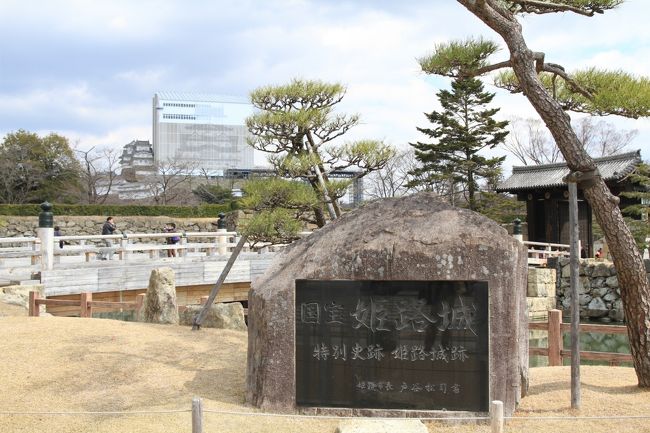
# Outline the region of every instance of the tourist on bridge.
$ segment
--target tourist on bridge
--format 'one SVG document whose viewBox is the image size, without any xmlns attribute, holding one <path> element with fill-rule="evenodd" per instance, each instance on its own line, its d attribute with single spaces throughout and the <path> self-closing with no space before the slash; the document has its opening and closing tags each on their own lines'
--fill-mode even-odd
<svg viewBox="0 0 650 433">
<path fill-rule="evenodd" d="M 112 235 L 117 228 L 113 217 L 109 216 L 104 224 L 102 228 L 102 235 Z M 104 260 L 111 259 L 113 254 L 112 250 L 112 241 L 109 239 L 105 239 L 104 243 L 107 248 L 106 251 L 100 252 L 100 260 Z"/>
<path fill-rule="evenodd" d="M 175 235 L 170 237 L 166 238 L 166 244 L 173 245 L 179 243 L 180 239 L 179 235 Z M 171 223 L 166 224 L 163 230 L 168 233 L 176 232 L 176 227 L 175 223 L 171 222 Z M 176 257 L 176 249 L 168 249 L 167 252 L 168 257 Z"/>
</svg>

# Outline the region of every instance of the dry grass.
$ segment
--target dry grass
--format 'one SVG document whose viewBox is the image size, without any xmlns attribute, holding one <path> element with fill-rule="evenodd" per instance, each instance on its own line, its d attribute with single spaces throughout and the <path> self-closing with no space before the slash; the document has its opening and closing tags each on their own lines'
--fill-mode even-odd
<svg viewBox="0 0 650 433">
<path fill-rule="evenodd" d="M 3 344 L 0 353 L 0 412 L 50 411 L 57 412 L 86 411 L 133 411 L 188 410 L 193 396 L 203 397 L 205 410 L 258 411 L 244 405 L 244 390 L 246 355 L 246 333 L 209 329 L 194 332 L 186 327 L 163 326 L 95 319 L 58 318 L 0 317 Z M 583 367 L 582 410 L 574 414 L 570 409 L 569 369 L 564 367 L 532 369 L 530 395 L 523 400 L 515 420 L 507 422 L 507 432 L 544 432 L 565 431 L 597 433 L 602 432 L 650 432 L 650 420 L 624 421 L 537 421 L 524 419 L 534 416 L 554 416 L 645 415 L 650 414 L 650 392 L 637 389 L 634 371 L 629 368 L 607 367 Z M 108 433 L 167 432 L 191 432 L 191 414 L 183 413 L 143 415 L 0 415 L 0 432 L 104 432 Z M 205 432 L 323 432 L 332 433 L 338 424 L 337 420 L 313 420 L 204 413 Z M 489 425 L 455 425 L 428 423 L 430 432 L 490 432 Z"/>
</svg>

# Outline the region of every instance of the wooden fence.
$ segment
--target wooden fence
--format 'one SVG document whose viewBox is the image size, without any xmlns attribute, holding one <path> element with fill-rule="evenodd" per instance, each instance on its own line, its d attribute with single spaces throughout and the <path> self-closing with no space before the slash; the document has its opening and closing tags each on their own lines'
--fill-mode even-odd
<svg viewBox="0 0 650 433">
<path fill-rule="evenodd" d="M 528 253 L 528 266 L 545 266 L 549 257 L 568 257 L 570 254 L 570 245 L 566 244 L 546 243 L 540 242 L 524 241 L 523 244 L 527 247 Z"/>
<path fill-rule="evenodd" d="M 571 351 L 563 349 L 563 332 L 570 332 L 570 323 L 566 324 L 562 323 L 562 319 L 561 310 L 549 310 L 548 322 L 533 322 L 529 323 L 529 330 L 543 330 L 548 332 L 548 348 L 529 348 L 529 354 L 533 355 L 548 356 L 549 366 L 559 366 L 563 365 L 563 358 L 571 358 Z M 632 362 L 632 356 L 629 354 L 606 352 L 584 351 L 580 351 L 580 359 L 606 361 L 611 365 L 617 365 L 622 362 Z M 606 325 L 584 324 L 580 324 L 580 332 L 590 332 L 612 334 L 627 334 L 627 329 L 623 326 Z"/>
<path fill-rule="evenodd" d="M 145 294 L 137 294 L 135 302 L 94 301 L 92 299 L 92 293 L 86 292 L 80 294 L 80 300 L 74 300 L 50 299 L 40 298 L 38 292 L 29 291 L 29 316 L 37 317 L 40 313 L 40 305 L 53 306 L 66 306 L 79 307 L 80 311 L 80 317 L 87 318 L 91 318 L 92 314 L 93 308 L 101 308 L 135 310 L 138 317 L 143 307 Z"/>
</svg>

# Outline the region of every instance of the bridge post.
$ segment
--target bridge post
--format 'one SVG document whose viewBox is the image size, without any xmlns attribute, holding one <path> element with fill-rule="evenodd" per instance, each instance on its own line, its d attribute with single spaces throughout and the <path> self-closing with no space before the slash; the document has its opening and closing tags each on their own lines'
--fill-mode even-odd
<svg viewBox="0 0 650 433">
<path fill-rule="evenodd" d="M 225 223 L 225 213 L 219 213 L 218 216 L 219 218 L 217 222 L 217 233 L 223 233 L 217 236 L 217 251 L 219 255 L 223 255 L 227 254 L 227 237 L 225 234 L 227 231 Z"/>
<path fill-rule="evenodd" d="M 39 214 L 39 220 L 38 237 L 41 243 L 41 270 L 52 270 L 54 262 L 54 235 L 52 206 L 53 205 L 46 201 L 40 204 L 42 210 Z"/>
<path fill-rule="evenodd" d="M 119 256 L 120 260 L 128 260 L 129 258 L 130 252 L 129 254 L 128 248 L 129 240 L 127 235 L 123 233 L 121 238 L 120 241 L 120 247 Z"/>
<path fill-rule="evenodd" d="M 522 231 L 521 220 L 517 217 L 513 222 L 513 237 L 518 240 L 518 241 L 523 242 L 523 236 Z"/>
<path fill-rule="evenodd" d="M 188 251 L 186 247 L 182 247 L 184 248 L 179 248 L 177 251 L 177 255 L 180 257 L 185 257 L 188 255 Z M 188 239 L 187 234 L 183 231 L 180 241 L 180 245 L 184 246 L 188 244 Z"/>
</svg>

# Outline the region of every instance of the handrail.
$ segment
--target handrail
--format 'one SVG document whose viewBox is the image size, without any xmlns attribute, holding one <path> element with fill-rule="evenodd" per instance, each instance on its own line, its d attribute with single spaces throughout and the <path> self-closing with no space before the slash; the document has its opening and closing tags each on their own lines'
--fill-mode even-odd
<svg viewBox="0 0 650 433">
<path fill-rule="evenodd" d="M 548 345 L 546 348 L 540 347 L 529 347 L 529 355 L 548 356 L 549 366 L 561 366 L 563 358 L 571 356 L 571 351 L 563 348 L 563 332 L 570 331 L 570 323 L 562 323 L 561 310 L 549 310 L 548 319 L 546 322 L 532 322 L 528 324 L 529 330 L 540 330 L 548 332 Z M 612 365 L 622 362 L 633 362 L 632 355 L 623 353 L 610 352 L 580 351 L 580 358 L 588 360 L 594 360 L 607 361 Z M 627 328 L 623 326 L 611 325 L 579 324 L 579 328 L 580 332 L 591 332 L 615 334 L 627 334 Z"/>
<path fill-rule="evenodd" d="M 528 241 L 524 241 L 522 242 L 526 245 L 532 245 L 550 247 L 555 247 L 560 248 L 567 249 L 571 248 L 569 244 L 562 244 L 552 243 L 540 242 Z"/>
</svg>

